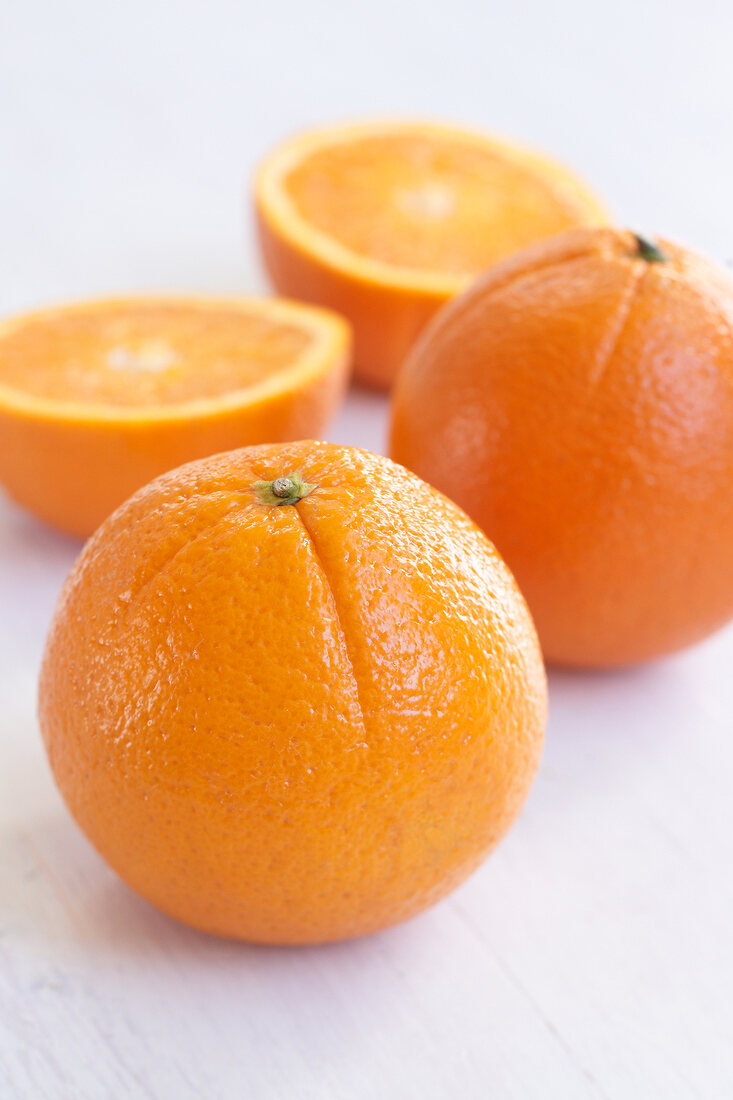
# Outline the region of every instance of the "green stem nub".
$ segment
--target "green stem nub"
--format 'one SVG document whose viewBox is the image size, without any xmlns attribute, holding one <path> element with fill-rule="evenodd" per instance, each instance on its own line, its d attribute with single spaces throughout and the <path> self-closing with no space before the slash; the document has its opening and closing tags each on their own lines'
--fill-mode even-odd
<svg viewBox="0 0 733 1100">
<path fill-rule="evenodd" d="M 655 242 L 648 238 L 638 234 L 633 234 L 637 244 L 637 256 L 649 263 L 664 262 L 670 258 L 659 247 Z"/>
<path fill-rule="evenodd" d="M 271 490 L 273 495 L 279 499 L 287 499 L 293 494 L 293 482 L 290 478 L 284 477 L 280 477 L 271 482 Z"/>
<path fill-rule="evenodd" d="M 272 506 L 294 505 L 314 491 L 319 486 L 304 482 L 300 470 L 288 475 L 279 477 L 271 481 L 259 481 L 254 483 L 252 487 L 260 502 Z"/>
</svg>

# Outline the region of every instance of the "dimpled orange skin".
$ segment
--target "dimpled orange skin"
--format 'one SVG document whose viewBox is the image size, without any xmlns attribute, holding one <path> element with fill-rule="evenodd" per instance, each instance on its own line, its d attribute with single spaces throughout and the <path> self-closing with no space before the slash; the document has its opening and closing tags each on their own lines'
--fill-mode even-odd
<svg viewBox="0 0 733 1100">
<path fill-rule="evenodd" d="M 252 941 L 287 944 L 331 941 L 369 933 L 411 916 L 446 894 L 473 870 L 507 829 L 528 792 L 540 753 L 546 706 L 544 670 L 531 618 L 507 568 L 484 536 L 457 507 L 402 468 L 365 452 L 322 442 L 248 448 L 189 464 L 152 482 L 110 517 L 88 543 L 63 590 L 47 642 L 40 683 L 40 722 L 54 776 L 76 820 L 100 853 L 131 887 L 167 913 L 204 931 Z M 261 504 L 250 486 L 295 471 L 319 487 L 295 505 Z"/>
<path fill-rule="evenodd" d="M 724 623 L 733 611 L 733 285 L 725 273 L 709 261 L 667 241 L 657 242 L 667 259 L 655 263 L 643 259 L 633 234 L 609 229 L 574 231 L 521 253 L 491 271 L 441 314 L 406 364 L 394 396 L 390 453 L 460 503 L 491 537 L 511 567 L 530 605 L 547 660 L 577 666 L 611 666 L 650 659 L 697 641 Z"/>
</svg>

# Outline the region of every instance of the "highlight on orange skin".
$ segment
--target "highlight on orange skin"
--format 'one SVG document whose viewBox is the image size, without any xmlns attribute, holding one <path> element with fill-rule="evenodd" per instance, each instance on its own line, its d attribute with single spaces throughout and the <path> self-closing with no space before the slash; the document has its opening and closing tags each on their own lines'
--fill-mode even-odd
<svg viewBox="0 0 733 1100">
<path fill-rule="evenodd" d="M 439 315 L 406 363 L 393 396 L 391 455 L 452 497 L 467 510 L 495 543 L 514 572 L 535 618 L 546 659 L 560 664 L 584 666 L 620 665 L 650 659 L 691 644 L 725 623 L 733 611 L 733 282 L 713 263 L 667 240 L 650 241 L 628 232 L 598 228 L 565 234 L 523 251 L 493 269 Z"/>
<path fill-rule="evenodd" d="M 102 855 L 130 886 L 168 914 L 207 932 L 267 943 L 316 943 L 362 935 L 406 919 L 434 903 L 470 874 L 507 830 L 526 797 L 539 759 L 546 707 L 544 671 L 531 618 L 508 569 L 476 526 L 447 499 L 389 460 L 350 448 L 309 442 L 248 448 L 196 462 L 160 477 L 129 500 L 92 536 L 65 586 L 47 640 L 40 685 L 40 721 L 53 773 L 75 819 Z"/>
</svg>

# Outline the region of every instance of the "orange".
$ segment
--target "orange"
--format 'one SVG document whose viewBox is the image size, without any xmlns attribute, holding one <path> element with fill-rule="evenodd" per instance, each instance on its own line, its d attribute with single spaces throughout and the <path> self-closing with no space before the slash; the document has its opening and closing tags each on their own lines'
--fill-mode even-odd
<svg viewBox="0 0 733 1100">
<path fill-rule="evenodd" d="M 493 540 L 513 570 L 533 612 L 546 658 L 569 665 L 616 665 L 653 658 L 701 639 L 733 614 L 733 283 L 715 264 L 667 241 L 652 243 L 612 228 L 572 232 L 527 250 L 495 268 L 438 317 L 407 364 L 394 394 L 391 454 L 462 504 Z"/>
<path fill-rule="evenodd" d="M 388 387 L 421 329 L 439 307 L 491 264 L 523 246 L 573 226 L 597 224 L 606 220 L 601 204 L 573 174 L 546 157 L 484 135 L 427 122 L 380 122 L 334 127 L 303 134 L 285 143 L 266 158 L 255 179 L 255 196 L 261 242 L 267 268 L 279 292 L 331 307 L 346 315 L 354 326 L 357 377 L 377 387 Z"/>
<path fill-rule="evenodd" d="M 262 299 L 140 298 L 91 302 L 21 316 L 0 324 L 0 480 L 12 497 L 46 521 L 71 534 L 86 536 L 137 487 L 182 462 L 246 443 L 287 440 L 321 432 L 342 397 L 350 355 L 350 334 L 346 322 L 329 312 L 289 302 Z"/>
<path fill-rule="evenodd" d="M 450 501 L 387 459 L 324 442 L 251 447 L 186 465 L 143 488 L 102 525 L 85 548 L 62 593 L 47 643 L 40 685 L 40 720 L 53 771 L 73 815 L 92 842 L 127 883 L 163 911 L 202 930 L 249 940 L 284 944 L 326 941 L 368 933 L 415 914 L 444 895 L 475 868 L 508 827 L 528 791 L 540 750 L 546 703 L 543 667 L 531 619 L 508 570 L 479 529 Z"/>
</svg>

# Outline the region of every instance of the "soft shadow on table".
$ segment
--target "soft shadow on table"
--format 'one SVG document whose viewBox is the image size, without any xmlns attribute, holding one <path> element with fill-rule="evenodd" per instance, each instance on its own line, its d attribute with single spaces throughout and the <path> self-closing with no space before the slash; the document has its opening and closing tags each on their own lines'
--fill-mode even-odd
<svg viewBox="0 0 733 1100">
<path fill-rule="evenodd" d="M 254 1059 L 265 1059 L 265 1077 L 283 1076 L 283 1096 L 292 1095 L 289 1065 L 294 1056 L 312 1060 L 318 1073 L 337 1081 L 359 1069 L 365 1059 L 379 1059 L 391 1035 L 399 1033 L 423 1064 L 422 1040 L 433 1041 L 427 1024 L 419 1017 L 427 999 L 431 1015 L 449 999 L 451 1021 L 461 1009 L 461 989 L 478 981 L 470 964 L 477 946 L 448 903 L 404 925 L 364 939 L 323 946 L 291 948 L 250 945 L 199 934 L 163 916 L 133 894 L 107 869 L 59 808 L 59 813 L 33 818 L 0 837 L 0 974 L 9 975 L 14 1001 L 32 1039 L 50 1047 L 49 1031 L 89 1044 L 95 1058 L 110 1045 L 122 1083 L 135 1078 L 123 1094 L 137 1096 L 137 1077 L 166 1065 L 165 1084 L 149 1096 L 216 1096 L 222 1073 L 235 1075 L 237 1089 L 226 1095 L 248 1095 Z M 76 1073 L 76 1047 L 71 1047 L 69 1073 Z M 466 1056 L 461 1048 L 456 1056 L 462 1069 Z M 269 1086 L 250 1095 L 271 1095 Z M 465 972 L 457 984 L 453 969 Z M 336 1084 L 328 1095 L 342 1094 Z"/>
<path fill-rule="evenodd" d="M 9 943 L 12 950 L 60 961 L 83 957 L 87 960 L 123 962 L 159 958 L 212 965 L 232 960 L 269 971 L 313 964 L 313 956 L 347 953 L 354 963 L 380 937 L 319 946 L 294 948 L 247 944 L 200 933 L 165 916 L 129 889 L 101 860 L 65 813 L 61 810 L 56 814 L 29 821 L 26 826 L 0 834 L 0 948 Z M 404 933 L 404 925 L 381 934 L 382 938 L 399 939 Z M 406 954 L 420 947 L 413 934 Z M 423 929 L 430 941 L 429 920 Z"/>
<path fill-rule="evenodd" d="M 42 559 L 47 562 L 49 558 L 73 561 L 83 545 L 84 540 L 58 531 L 23 509 L 0 491 L 0 559 L 6 559 L 20 554 L 25 560 L 29 554 L 33 559 Z"/>
<path fill-rule="evenodd" d="M 189 966 L 237 963 L 270 973 L 313 965 L 314 958 L 340 956 L 358 968 L 372 958 L 380 943 L 387 954 L 398 941 L 401 954 L 421 956 L 434 950 L 442 918 L 429 915 L 368 940 L 297 950 L 246 945 L 199 934 L 164 916 L 128 889 L 96 854 L 59 803 L 57 811 L 18 821 L 0 834 L 0 949 L 9 942 L 14 950 L 28 950 L 49 960 L 90 957 L 106 964 L 160 958 Z M 611 809 L 639 796 L 648 776 L 658 771 L 679 743 L 695 740 L 698 697 L 695 660 L 681 657 L 633 669 L 601 673 L 550 671 L 551 717 L 544 756 L 536 783 L 526 808 L 495 857 L 476 875 L 476 884 L 485 881 L 524 870 L 533 850 L 543 851 L 544 838 L 582 829 L 603 832 Z M 540 894 L 546 872 L 540 859 L 533 872 Z M 670 715 L 678 719 L 671 729 Z M 678 720 L 688 713 L 689 723 Z"/>
<path fill-rule="evenodd" d="M 703 652 L 689 652 L 654 662 L 616 670 L 587 670 L 549 669 L 549 718 L 542 760 L 536 782 L 515 831 L 553 828 L 568 820 L 591 830 L 603 830 L 614 805 L 619 814 L 628 803 L 639 802 L 644 785 L 655 787 L 677 759 L 685 759 L 694 751 L 700 725 L 700 691 L 699 670 L 705 656 Z"/>
<path fill-rule="evenodd" d="M 617 669 L 583 670 L 548 667 L 549 704 L 548 740 L 588 745 L 599 739 L 603 741 L 610 737 L 622 742 L 632 738 L 638 743 L 650 747 L 667 736 L 671 717 L 678 719 L 680 714 L 695 708 L 697 697 L 696 666 L 703 647 L 657 661 Z"/>
</svg>

